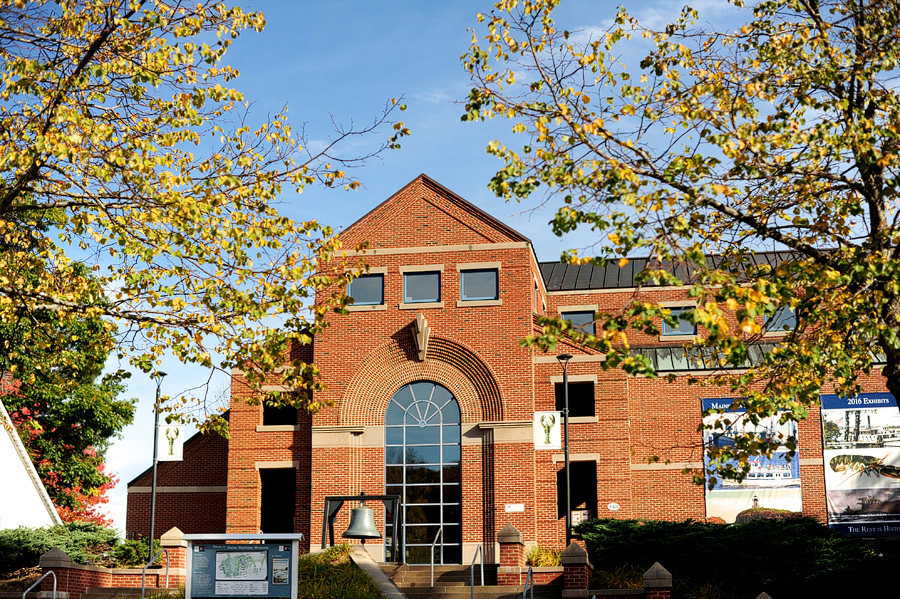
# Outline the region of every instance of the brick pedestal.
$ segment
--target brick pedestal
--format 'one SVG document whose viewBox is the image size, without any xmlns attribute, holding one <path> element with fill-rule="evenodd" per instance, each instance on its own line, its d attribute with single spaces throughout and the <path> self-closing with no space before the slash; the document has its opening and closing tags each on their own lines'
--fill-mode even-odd
<svg viewBox="0 0 900 599">
<path fill-rule="evenodd" d="M 514 525 L 508 524 L 498 532 L 497 537 L 500 548 L 500 557 L 498 571 L 498 585 L 517 585 L 522 584 L 521 577 L 521 571 L 525 564 L 525 549 L 523 536 Z"/>
<path fill-rule="evenodd" d="M 672 583 L 672 577 L 670 573 L 657 562 L 643 574 L 643 583 L 646 599 L 670 599 Z"/>
<path fill-rule="evenodd" d="M 162 548 L 167 549 L 170 568 L 175 568 L 186 569 L 187 541 L 183 540 L 183 534 L 181 530 L 176 527 L 174 527 L 160 537 L 160 543 Z M 183 583 L 183 580 L 178 581 Z"/>
<path fill-rule="evenodd" d="M 579 544 L 571 543 L 561 554 L 561 561 L 564 568 L 564 588 L 566 591 L 575 590 L 588 590 L 593 573 L 593 569 L 589 561 L 586 551 Z"/>
</svg>

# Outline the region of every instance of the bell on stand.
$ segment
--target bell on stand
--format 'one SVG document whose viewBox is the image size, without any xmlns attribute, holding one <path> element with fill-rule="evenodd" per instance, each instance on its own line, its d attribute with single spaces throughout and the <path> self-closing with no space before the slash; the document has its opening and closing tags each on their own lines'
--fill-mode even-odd
<svg viewBox="0 0 900 599">
<path fill-rule="evenodd" d="M 361 539 L 363 546 L 366 539 L 380 539 L 381 536 L 377 529 L 374 518 L 374 510 L 365 506 L 365 500 L 363 499 L 358 507 L 351 510 L 350 524 L 347 530 L 343 533 L 342 537 L 352 539 Z M 363 498 L 366 493 L 362 493 Z"/>
</svg>

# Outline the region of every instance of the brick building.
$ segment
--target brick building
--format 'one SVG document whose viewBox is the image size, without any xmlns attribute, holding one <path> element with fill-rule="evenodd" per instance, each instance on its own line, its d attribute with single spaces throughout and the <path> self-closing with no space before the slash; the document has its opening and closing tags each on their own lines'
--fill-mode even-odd
<svg viewBox="0 0 900 599">
<path fill-rule="evenodd" d="M 663 330 L 663 336 L 629 335 L 631 345 L 654 361 L 660 373 L 675 374 L 674 380 L 630 377 L 620 370 L 602 371 L 603 356 L 562 340 L 552 356 L 521 347 L 520 341 L 535 331 L 536 315 L 559 314 L 588 328 L 596 310 L 613 310 L 635 300 L 634 274 L 640 270 L 640 260 L 607 269 L 539 262 L 530 240 L 422 174 L 341 234 L 346 248 L 368 240 L 368 273 L 351 283 L 349 315 L 332 317 L 330 326 L 299 357 L 316 362 L 328 387 L 314 398 L 332 404 L 314 416 L 232 402 L 230 417 L 231 440 L 218 449 L 227 455 L 227 480 L 177 483 L 218 489 L 227 484 L 226 506 L 211 500 L 209 509 L 222 510 L 227 533 L 298 531 L 319 543 L 325 495 L 398 494 L 404 498 L 404 561 L 425 563 L 438 526 L 443 526 L 442 548 L 446 563 L 468 563 L 480 543 L 489 561 L 496 560 L 496 532 L 511 522 L 529 543 L 561 547 L 565 538 L 562 450 L 535 450 L 534 412 L 560 410 L 563 373 L 557 354 L 573 354 L 569 364 L 572 509 L 599 517 L 703 520 L 713 515 L 704 488 L 691 483 L 683 469 L 702 466 L 702 441 L 697 429 L 703 399 L 728 397 L 728 390 L 687 386 L 687 374 L 703 373 L 705 366 L 687 356 L 684 343 L 700 330 Z M 816 409 L 799 427 L 800 451 L 786 474 L 767 464 L 766 468 L 796 481 L 789 509 L 826 519 L 821 414 Z M 683 288 L 642 289 L 641 296 L 679 310 L 692 305 Z M 745 505 L 766 494 L 729 489 Z M 885 391 L 879 373 L 864 382 L 870 391 Z M 184 522 L 167 520 L 156 527 L 190 529 Z M 334 530 L 346 529 L 349 509 L 343 509 Z M 381 543 L 367 543 L 377 559 L 385 559 Z M 380 504 L 372 504 L 380 529 L 386 515 Z M 233 385 L 233 397 L 243 394 L 239 371 Z M 778 339 L 766 339 L 760 350 L 770 348 Z M 777 254 L 760 254 L 760 259 L 778 260 Z M 652 455 L 663 455 L 664 462 L 648 462 Z M 129 500 L 129 531 L 135 513 Z M 190 459 L 181 468 L 190 473 Z"/>
</svg>

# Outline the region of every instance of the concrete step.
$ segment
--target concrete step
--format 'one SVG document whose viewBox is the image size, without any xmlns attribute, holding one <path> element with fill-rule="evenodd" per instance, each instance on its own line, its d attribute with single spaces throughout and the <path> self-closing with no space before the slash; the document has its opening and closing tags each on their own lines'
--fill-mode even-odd
<svg viewBox="0 0 900 599">
<path fill-rule="evenodd" d="M 410 599 L 464 599 L 472 597 L 472 589 L 468 586 L 457 586 L 437 585 L 433 587 L 420 587 L 402 588 L 402 592 Z M 498 586 L 476 586 L 474 596 L 478 599 L 521 599 L 524 587 L 520 585 L 506 585 Z M 534 599 L 561 599 L 563 586 L 535 586 L 534 591 Z M 527 597 L 531 597 L 530 590 Z"/>
<path fill-rule="evenodd" d="M 141 597 L 141 587 L 122 587 L 118 588 L 98 587 L 90 587 L 81 595 L 81 599 L 123 599 L 128 598 Z M 145 596 L 150 597 L 157 593 L 176 592 L 178 588 L 173 584 L 171 589 L 158 589 L 149 587 L 145 589 Z"/>
</svg>

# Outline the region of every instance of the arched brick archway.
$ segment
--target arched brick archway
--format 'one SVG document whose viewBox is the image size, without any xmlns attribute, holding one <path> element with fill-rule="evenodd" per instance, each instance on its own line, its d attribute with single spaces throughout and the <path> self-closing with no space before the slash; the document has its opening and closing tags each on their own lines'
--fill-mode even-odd
<svg viewBox="0 0 900 599">
<path fill-rule="evenodd" d="M 355 373 L 339 403 L 340 425 L 382 425 L 386 408 L 393 394 L 406 384 L 421 380 L 433 381 L 449 389 L 459 402 L 462 422 L 497 421 L 503 417 L 499 387 L 490 369 L 473 351 L 458 342 L 439 337 L 432 337 L 429 342 L 426 360 L 422 362 L 416 361 L 411 335 L 397 335 L 389 342 L 373 351 Z"/>
</svg>

